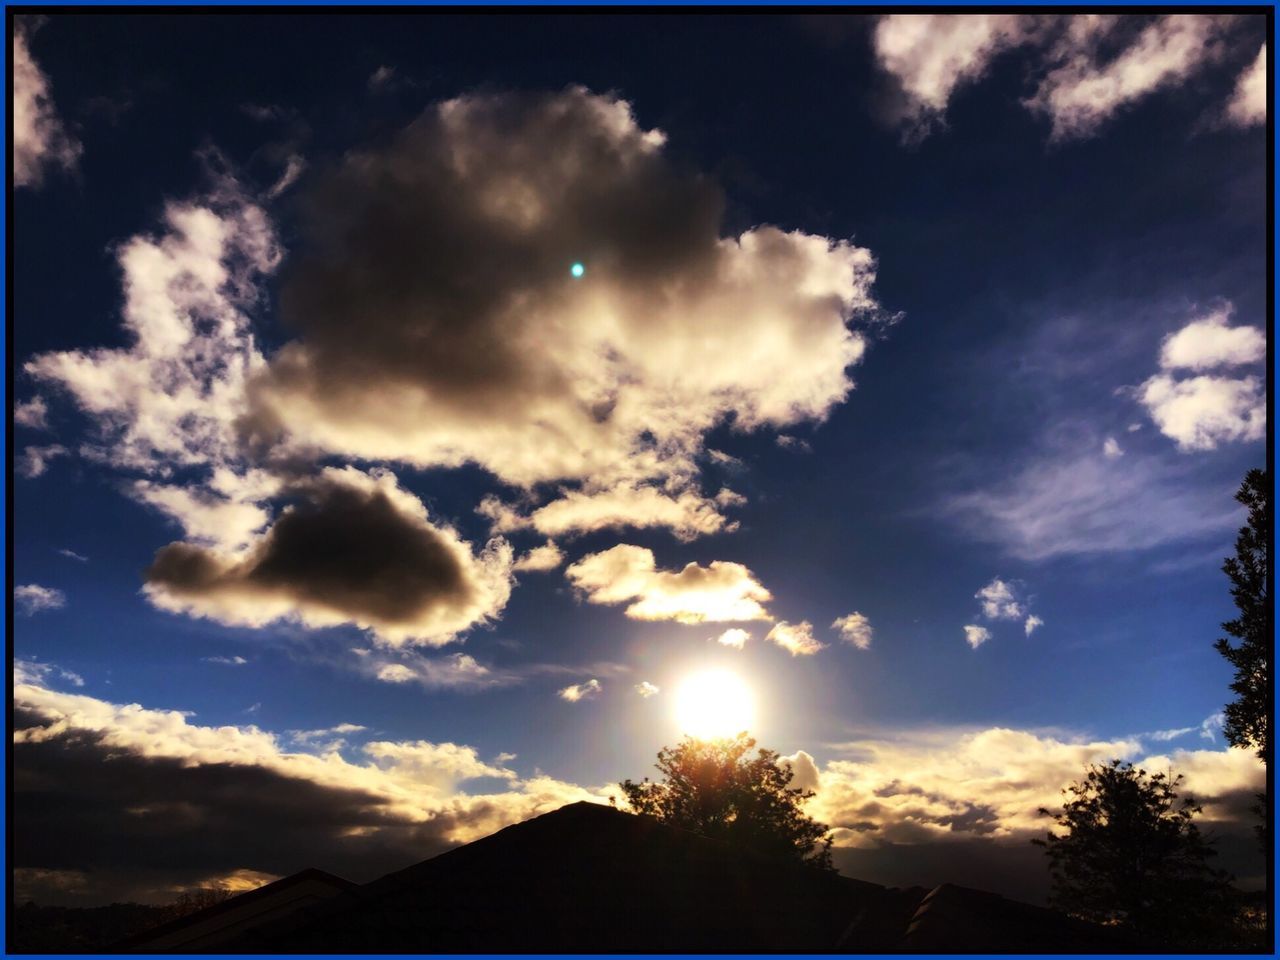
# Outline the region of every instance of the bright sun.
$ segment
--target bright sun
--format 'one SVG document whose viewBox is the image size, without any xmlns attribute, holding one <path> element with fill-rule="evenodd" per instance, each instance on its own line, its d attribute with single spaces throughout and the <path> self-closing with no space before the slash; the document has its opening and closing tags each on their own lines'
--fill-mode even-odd
<svg viewBox="0 0 1280 960">
<path fill-rule="evenodd" d="M 707 670 L 687 677 L 678 687 L 675 697 L 676 719 L 682 733 L 701 739 L 729 737 L 752 728 L 754 719 L 754 699 L 749 688 L 737 675 L 725 670 Z"/>
</svg>

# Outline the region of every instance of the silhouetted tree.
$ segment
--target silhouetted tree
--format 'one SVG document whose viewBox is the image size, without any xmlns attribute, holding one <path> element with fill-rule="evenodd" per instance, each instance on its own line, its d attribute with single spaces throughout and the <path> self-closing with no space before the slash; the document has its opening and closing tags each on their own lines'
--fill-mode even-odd
<svg viewBox="0 0 1280 960">
<path fill-rule="evenodd" d="M 1050 860 L 1052 905 L 1073 915 L 1099 923 L 1126 925 L 1148 941 L 1194 946 L 1212 943 L 1229 922 L 1234 908 L 1228 874 L 1211 869 L 1206 861 L 1216 854 L 1192 820 L 1202 810 L 1190 797 L 1179 799 L 1177 789 L 1183 778 L 1151 773 L 1115 759 L 1108 765 L 1090 765 L 1083 781 L 1073 783 L 1063 791 L 1067 798 L 1060 813 L 1040 809 L 1066 832 L 1031 841 L 1045 848 Z"/>
<path fill-rule="evenodd" d="M 1235 498 L 1248 508 L 1248 522 L 1240 529 L 1236 542 L 1236 555 L 1225 560 L 1222 568 L 1232 582 L 1231 593 L 1239 612 L 1237 618 L 1222 624 L 1222 629 L 1240 643 L 1236 646 L 1226 637 L 1218 639 L 1214 647 L 1234 666 L 1236 673 L 1231 688 L 1238 697 L 1224 708 L 1224 734 L 1231 745 L 1251 747 L 1269 765 L 1271 754 L 1271 735 L 1269 715 L 1273 646 L 1273 618 L 1268 589 L 1268 536 L 1272 517 L 1269 476 L 1263 469 L 1249 470 Z"/>
<path fill-rule="evenodd" d="M 832 842 L 828 827 L 803 813 L 802 804 L 815 793 L 790 786 L 794 773 L 775 751 L 760 748 L 754 758 L 747 756 L 757 743 L 744 732 L 732 738 L 705 740 L 686 737 L 675 747 L 664 747 L 658 754 L 657 769 L 665 776 L 662 782 L 627 780 L 619 784 L 634 812 L 653 816 L 663 822 L 768 855 L 793 859 L 823 870 L 833 870 L 829 849 Z"/>
</svg>

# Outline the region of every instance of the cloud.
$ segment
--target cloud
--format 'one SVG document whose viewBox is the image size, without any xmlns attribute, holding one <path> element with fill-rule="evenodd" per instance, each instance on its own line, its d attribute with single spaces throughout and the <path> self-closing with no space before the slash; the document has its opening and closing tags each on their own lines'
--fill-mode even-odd
<svg viewBox="0 0 1280 960">
<path fill-rule="evenodd" d="M 874 46 L 878 64 L 897 79 L 906 98 L 897 118 L 903 122 L 909 139 L 918 139 L 942 123 L 949 99 L 958 86 L 981 78 L 997 55 L 1028 40 L 1035 29 L 1036 18 L 1016 15 L 994 14 L 890 14 L 881 18 L 875 27 Z"/>
<path fill-rule="evenodd" d="M 357 656 L 357 671 L 380 681 L 395 684 L 415 683 L 429 690 L 447 689 L 474 691 L 513 684 L 520 679 L 517 675 L 487 667 L 469 655 L 456 653 L 445 656 L 428 657 L 403 650 L 397 652 L 397 659 L 391 659 L 376 650 L 358 648 L 353 651 Z"/>
<path fill-rule="evenodd" d="M 643 681 L 635 686 L 636 692 L 643 698 L 647 699 L 659 693 L 661 689 L 648 681 Z"/>
<path fill-rule="evenodd" d="M 260 626 L 279 620 L 295 620 L 316 628 L 351 623 L 372 631 L 381 641 L 393 646 L 408 643 L 445 644 L 468 628 L 495 618 L 506 604 L 511 584 L 511 548 L 502 540 L 494 540 L 479 555 L 450 528 L 432 524 L 421 501 L 398 486 L 394 476 L 386 472 L 365 473 L 349 468 L 326 468 L 313 479 L 294 482 L 291 490 L 297 501 L 282 512 L 266 532 L 243 554 L 232 554 L 187 543 L 175 543 L 161 549 L 146 574 L 145 594 L 157 607 L 237 625 Z"/>
<path fill-rule="evenodd" d="M 131 346 L 43 353 L 24 363 L 24 370 L 42 383 L 62 389 L 97 426 L 100 442 L 81 451 L 121 469 L 166 475 L 177 467 L 201 467 L 233 463 L 240 453 L 234 423 L 245 411 L 245 382 L 250 373 L 264 364 L 245 311 L 259 302 L 259 281 L 274 270 L 282 257 L 270 224 L 261 208 L 247 201 L 233 180 L 222 175 L 212 193 L 195 202 L 166 204 L 162 235 L 138 235 L 119 245 L 115 252 L 124 285 L 123 321 Z"/>
<path fill-rule="evenodd" d="M 367 81 L 367 85 L 370 90 L 374 91 L 388 88 L 393 82 L 396 76 L 396 72 L 395 68 L 387 65 L 380 65 L 370 76 Z"/>
<path fill-rule="evenodd" d="M 1215 743 L 1218 737 L 1215 731 L 1220 732 L 1224 729 L 1225 717 L 1223 713 L 1219 712 L 1208 717 L 1200 724 L 1200 737 Z"/>
<path fill-rule="evenodd" d="M 24 870 L 83 873 L 84 885 L 78 894 L 50 889 L 53 902 L 101 903 L 125 899 L 172 901 L 175 888 L 246 869 L 283 877 L 311 865 L 363 882 L 572 801 L 605 799 L 601 793 L 542 776 L 521 778 L 498 761 L 486 764 L 470 746 L 449 743 L 373 741 L 349 761 L 337 752 L 319 753 L 286 749 L 291 739 L 251 726 L 200 726 L 186 713 L 115 704 L 18 679 L 14 686 L 12 813 L 16 832 L 10 865 Z M 482 777 L 500 781 L 498 792 L 469 792 L 464 788 Z"/>
<path fill-rule="evenodd" d="M 983 541 L 1001 545 L 1012 557 L 1032 561 L 1067 555 L 1086 555 L 1138 550 L 1222 533 L 1240 525 L 1231 490 L 1217 490 L 1195 482 L 1185 466 L 1156 457 L 1131 454 L 1122 460 L 1105 457 L 1093 442 L 1083 449 L 1068 448 L 1048 450 L 987 488 L 951 496 L 942 510 L 971 535 Z"/>
<path fill-rule="evenodd" d="M 1214 450 L 1221 443 L 1258 441 L 1266 436 L 1266 402 L 1263 382 L 1252 375 L 1239 379 L 1210 376 L 1200 376 L 1178 379 L 1160 373 L 1147 380 L 1138 389 L 1137 398 L 1147 409 L 1153 421 L 1164 435 L 1174 440 L 1179 450 L 1186 452 Z"/>
<path fill-rule="evenodd" d="M 138 480 L 128 489 L 137 500 L 155 508 L 180 524 L 186 536 L 202 544 L 219 545 L 231 551 L 241 550 L 270 522 L 270 513 L 258 503 L 236 497 L 227 497 L 211 490 Z M 279 491 L 279 483 L 273 480 L 269 488 L 273 493 Z"/>
<path fill-rule="evenodd" d="M 583 683 L 567 686 L 559 690 L 557 694 L 560 698 L 568 702 L 575 703 L 584 699 L 591 699 L 599 695 L 602 691 L 602 686 L 598 680 L 593 678 Z"/>
<path fill-rule="evenodd" d="M 87 563 L 89 559 L 88 557 L 66 548 L 60 548 L 56 551 L 61 555 L 70 559 L 73 559 L 81 563 Z"/>
<path fill-rule="evenodd" d="M 965 635 L 965 639 L 972 649 L 976 649 L 991 638 L 990 632 L 987 628 L 977 625 L 967 625 L 963 628 Z"/>
<path fill-rule="evenodd" d="M 981 601 L 982 615 L 991 620 L 1011 620 L 1022 619 L 1026 613 L 1025 605 L 1015 594 L 1015 589 L 1012 584 L 1003 581 L 997 577 L 975 594 L 975 598 Z"/>
<path fill-rule="evenodd" d="M 1097 15 L 1081 24 L 1070 24 L 1048 54 L 1053 65 L 1026 106 L 1049 116 L 1052 123 L 1051 140 L 1058 141 L 1091 137 L 1109 119 L 1129 105 L 1161 89 L 1178 84 L 1222 55 L 1221 40 L 1226 20 L 1214 16 L 1177 14 L 1159 17 L 1146 26 L 1114 56 L 1104 61 L 1104 53 L 1111 45 L 1116 27 L 1123 22 L 1121 18 Z"/>
<path fill-rule="evenodd" d="M 347 746 L 346 736 L 355 733 L 366 732 L 366 726 L 344 722 L 331 727 L 311 730 L 293 730 L 287 731 L 290 742 L 297 745 L 301 748 L 313 750 L 318 753 L 324 754 L 342 750 Z"/>
<path fill-rule="evenodd" d="M 51 95 L 49 81 L 31 55 L 28 42 L 31 29 L 20 21 L 13 24 L 12 73 L 13 94 L 11 119 L 14 187 L 38 187 L 48 166 L 57 166 L 69 171 L 74 167 L 81 153 L 81 146 L 66 130 L 56 111 Z"/>
<path fill-rule="evenodd" d="M 13 587 L 13 600 L 19 611 L 25 616 L 31 616 L 42 611 L 63 608 L 66 604 L 66 597 L 63 592 L 55 588 L 47 587 L 37 584 L 27 584 Z"/>
<path fill-rule="evenodd" d="M 1229 123 L 1242 127 L 1265 124 L 1267 113 L 1267 50 L 1265 42 L 1261 45 L 1255 61 L 1240 74 L 1233 94 L 1226 107 L 1225 116 Z"/>
<path fill-rule="evenodd" d="M 868 650 L 871 646 L 873 635 L 873 630 L 867 617 L 857 612 L 853 612 L 834 621 L 831 626 L 838 631 L 843 639 L 851 643 L 860 650 Z"/>
<path fill-rule="evenodd" d="M 549 540 L 543 545 L 530 550 L 513 564 L 513 571 L 545 572 L 559 567 L 564 562 L 564 554 L 554 542 Z"/>
<path fill-rule="evenodd" d="M 308 187 L 298 249 L 285 273 L 280 311 L 296 335 L 254 379 L 245 436 L 259 448 L 288 437 L 295 445 L 348 457 L 437 468 L 473 463 L 529 494 L 541 483 L 559 484 L 557 499 L 516 520 L 548 536 L 612 526 L 669 526 L 685 537 L 728 528 L 719 505 L 699 489 L 704 437 L 720 423 L 742 430 L 775 430 L 822 419 L 852 391 L 848 370 L 862 359 L 867 342 L 849 323 L 878 309 L 870 293 L 876 267 L 869 251 L 840 240 L 760 226 L 735 237 L 721 237 L 723 194 L 708 178 L 681 170 L 665 158 L 663 133 L 639 127 L 627 102 L 572 87 L 556 94 L 470 94 L 432 107 L 384 147 L 350 154 L 341 167 Z M 569 276 L 573 261 L 586 264 L 582 279 Z"/>
<path fill-rule="evenodd" d="M 1266 407 L 1263 383 L 1257 376 L 1206 375 L 1202 372 L 1256 363 L 1265 358 L 1267 341 L 1262 331 L 1253 327 L 1227 325 L 1233 309 L 1229 303 L 1195 320 L 1163 339 L 1159 360 L 1161 371 L 1132 391 L 1164 435 L 1174 440 L 1183 452 L 1212 450 L 1224 442 L 1245 442 L 1263 439 L 1266 429 Z M 1178 377 L 1173 372 L 1187 369 L 1202 375 Z"/>
<path fill-rule="evenodd" d="M 1026 636 L 1030 637 L 1035 630 L 1044 625 L 1044 621 L 1038 616 L 1034 615 L 1029 615 L 1024 622 L 1024 631 Z"/>
<path fill-rule="evenodd" d="M 1234 309 L 1229 303 L 1189 323 L 1162 341 L 1159 360 L 1161 370 L 1168 371 L 1183 369 L 1199 372 L 1224 367 L 1244 365 L 1262 361 L 1266 355 L 1266 337 L 1263 331 L 1255 327 L 1227 325 Z"/>
<path fill-rule="evenodd" d="M 782 449 L 804 453 L 812 453 L 812 447 L 808 441 L 791 435 L 781 434 L 775 438 L 776 445 Z"/>
<path fill-rule="evenodd" d="M 305 159 L 295 153 L 288 157 L 284 170 L 279 178 L 267 191 L 266 195 L 269 200 L 277 198 L 297 182 L 307 167 Z"/>
<path fill-rule="evenodd" d="M 1187 776 L 1180 794 L 1192 796 L 1205 805 L 1205 820 L 1218 825 L 1252 823 L 1248 809 L 1252 793 L 1264 788 L 1265 768 L 1247 750 L 1191 751 L 1144 757 L 1138 739 L 1072 740 L 1018 730 L 995 728 L 978 731 L 945 730 L 899 733 L 890 738 L 866 739 L 842 746 L 857 753 L 859 761 L 834 760 L 821 767 L 819 792 L 806 811 L 834 827 L 836 846 L 874 847 L 886 843 L 951 843 L 973 838 L 1022 840 L 1046 831 L 1050 822 L 1038 814 L 1038 809 L 1060 807 L 1062 788 L 1083 778 L 1087 764 L 1126 758 L 1152 772 L 1172 769 Z"/>
<path fill-rule="evenodd" d="M 245 658 L 238 655 L 229 657 L 219 656 L 204 657 L 202 660 L 209 663 L 231 666 L 241 666 L 246 665 L 249 661 Z"/>
<path fill-rule="evenodd" d="M 708 498 L 693 490 L 684 490 L 673 496 L 653 486 L 624 484 L 607 490 L 591 493 L 575 490 L 565 490 L 560 497 L 534 510 L 527 516 L 491 497 L 481 503 L 480 512 L 491 519 L 495 533 L 531 528 L 548 537 L 625 527 L 638 528 L 666 527 L 680 539 L 687 541 L 702 535 L 737 530 L 738 522 L 727 520 L 720 507 L 739 505 L 731 491 L 724 490 L 715 498 Z"/>
<path fill-rule="evenodd" d="M 70 451 L 64 446 L 57 444 L 42 446 L 27 446 L 18 465 L 19 470 L 27 479 L 34 479 L 43 475 L 47 470 L 50 462 L 56 458 L 69 455 Z"/>
<path fill-rule="evenodd" d="M 81 675 L 54 664 L 31 659 L 15 658 L 13 662 L 13 674 L 15 683 L 31 683 L 45 685 L 52 676 L 67 681 L 76 687 L 84 687 L 85 681 Z"/>
<path fill-rule="evenodd" d="M 766 620 L 772 619 L 762 604 L 772 599 L 768 590 L 758 583 L 749 569 L 738 563 L 713 560 L 706 568 L 692 561 L 678 572 L 658 570 L 653 552 L 646 548 L 623 544 L 603 552 L 589 555 L 566 569 L 566 577 L 589 602 L 596 604 L 616 604 L 632 601 L 625 611 L 629 618 L 641 620 L 673 620 L 688 624 L 730 621 Z"/>
<path fill-rule="evenodd" d="M 1113 437 L 1109 436 L 1105 440 L 1103 446 L 1103 455 L 1110 459 L 1115 459 L 1124 455 L 1124 452 L 1117 440 Z"/>
<path fill-rule="evenodd" d="M 48 411 L 47 404 L 43 397 L 37 396 L 29 401 L 16 403 L 13 409 L 13 420 L 15 424 L 32 429 L 48 430 Z"/>
<path fill-rule="evenodd" d="M 740 628 L 729 628 L 716 637 L 716 641 L 721 645 L 740 650 L 744 648 L 745 644 L 751 637 L 750 633 Z"/>
<path fill-rule="evenodd" d="M 815 640 L 812 634 L 812 625 L 807 620 L 794 624 L 779 620 L 772 628 L 765 639 L 787 650 L 793 656 L 811 656 L 824 649 L 825 645 Z"/>
<path fill-rule="evenodd" d="M 1223 56 L 1225 38 L 1233 23 L 1232 17 L 1178 14 L 1148 18 L 1115 15 L 893 14 L 882 17 L 876 25 L 874 43 L 878 64 L 899 82 L 902 100 L 894 111 L 908 141 L 921 139 L 944 124 L 947 106 L 956 89 L 986 77 L 996 57 L 1015 48 L 1023 50 L 1036 88 L 1022 105 L 1051 121 L 1051 142 L 1089 138 L 1121 111 L 1160 90 L 1181 84 Z"/>
<path fill-rule="evenodd" d="M 789 784 L 789 788 L 808 791 L 817 789 L 820 783 L 820 775 L 818 767 L 813 757 L 802 749 L 792 755 L 779 757 L 780 761 L 791 769 L 793 776 Z"/>
</svg>

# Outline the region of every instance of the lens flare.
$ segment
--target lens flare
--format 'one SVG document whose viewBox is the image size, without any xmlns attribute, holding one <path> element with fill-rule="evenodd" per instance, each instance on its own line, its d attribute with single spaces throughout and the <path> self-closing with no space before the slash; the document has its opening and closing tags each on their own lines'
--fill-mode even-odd
<svg viewBox="0 0 1280 960">
<path fill-rule="evenodd" d="M 678 687 L 675 698 L 676 719 L 681 732 L 700 739 L 730 737 L 738 733 L 751 730 L 755 719 L 754 698 L 749 688 L 738 676 L 727 670 L 708 670 L 687 677 Z"/>
<path fill-rule="evenodd" d="M 574 262 L 570 268 L 570 273 L 575 279 L 580 278 L 585 274 L 585 266 L 580 262 Z"/>
</svg>

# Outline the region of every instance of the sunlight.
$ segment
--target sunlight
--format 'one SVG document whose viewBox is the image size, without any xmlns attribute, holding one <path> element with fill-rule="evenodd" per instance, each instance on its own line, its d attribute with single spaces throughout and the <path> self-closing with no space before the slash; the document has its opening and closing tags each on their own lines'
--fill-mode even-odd
<svg viewBox="0 0 1280 960">
<path fill-rule="evenodd" d="M 675 696 L 676 719 L 682 733 L 702 739 L 728 737 L 752 728 L 754 720 L 754 698 L 748 686 L 734 673 L 724 670 L 708 670 L 688 676 L 680 685 Z"/>
</svg>

